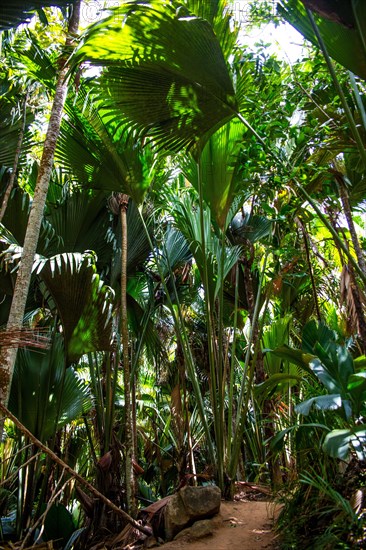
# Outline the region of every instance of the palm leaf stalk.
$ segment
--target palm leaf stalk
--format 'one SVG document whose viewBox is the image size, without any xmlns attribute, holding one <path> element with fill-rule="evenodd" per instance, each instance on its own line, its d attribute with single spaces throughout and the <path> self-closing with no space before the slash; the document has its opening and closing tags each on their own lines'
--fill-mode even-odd
<svg viewBox="0 0 366 550">
<path fill-rule="evenodd" d="M 206 320 L 208 347 L 208 351 L 210 374 L 210 382 L 211 402 L 213 410 L 215 438 L 216 445 L 218 482 L 220 488 L 224 491 L 224 472 L 223 425 L 224 427 L 223 416 L 222 381 L 222 373 L 219 355 L 219 365 L 215 358 L 215 325 L 212 307 L 212 296 L 210 296 L 210 290 L 206 250 L 206 241 L 205 228 L 203 198 L 203 189 L 201 165 L 199 160 L 197 166 L 198 184 L 199 204 L 200 218 L 201 240 L 203 267 L 203 280 Z"/>
<path fill-rule="evenodd" d="M 361 121 L 362 121 L 363 129 L 366 133 L 366 113 L 365 108 L 362 101 L 358 87 L 354 74 L 350 71 L 348 71 L 349 77 L 350 82 L 355 100 L 359 113 Z"/>
<path fill-rule="evenodd" d="M 38 241 L 53 163 L 53 159 L 60 128 L 62 115 L 68 87 L 67 81 L 68 65 L 64 58 L 63 64 L 59 72 L 55 92 L 53 103 L 36 186 L 25 237 L 21 264 L 17 276 L 12 303 L 7 325 L 8 329 L 18 329 L 22 327 L 25 308 L 30 282 L 32 269 Z M 7 349 L 3 348 L 0 355 L 0 403 L 7 405 L 10 391 L 10 386 L 13 375 L 17 349 L 13 348 Z M 81 0 L 74 0 L 72 14 L 69 21 L 68 32 L 65 45 L 67 50 L 72 47 L 74 38 L 78 31 Z"/>
<path fill-rule="evenodd" d="M 121 324 L 120 329 L 123 354 L 123 368 L 124 390 L 125 404 L 124 408 L 125 420 L 125 447 L 126 445 L 125 458 L 126 486 L 126 495 L 127 511 L 134 516 L 136 506 L 134 501 L 135 495 L 135 481 L 133 466 L 133 456 L 134 448 L 132 422 L 131 387 L 131 373 L 129 351 L 128 319 L 127 310 L 127 218 L 126 216 L 129 198 L 128 195 L 121 194 L 119 208 L 120 208 L 122 239 L 121 248 Z"/>
<path fill-rule="evenodd" d="M 326 45 L 320 33 L 311 10 L 306 7 L 306 11 L 317 39 L 325 60 L 334 85 L 341 101 L 347 120 L 350 126 L 351 132 L 356 143 L 364 166 L 366 166 L 366 151 L 361 137 L 349 107 L 342 88 L 337 77 L 333 64 L 328 53 Z"/>
<path fill-rule="evenodd" d="M 231 358 L 230 373 L 228 395 L 228 435 L 227 439 L 229 443 L 227 453 L 227 463 L 229 464 L 231 460 L 231 450 L 232 448 L 230 443 L 233 437 L 233 431 L 235 419 L 234 418 L 234 388 L 235 376 L 236 350 L 237 328 L 238 313 L 239 291 L 239 266 L 238 263 L 235 267 L 235 284 L 234 307 L 234 316 L 232 329 L 233 333 L 233 339 L 231 349 Z M 237 411 L 238 415 L 239 411 Z"/>
<path fill-rule="evenodd" d="M 152 252 L 167 299 L 168 304 L 176 329 L 177 337 L 181 344 L 189 376 L 191 380 L 201 420 L 206 438 L 210 459 L 214 465 L 215 457 L 214 447 L 206 415 L 204 402 L 199 382 L 195 368 L 194 362 L 184 321 L 172 270 L 170 264 L 168 255 L 165 249 L 167 267 L 172 281 L 174 296 L 177 304 L 177 308 L 175 308 L 170 297 L 170 293 L 165 281 L 165 274 L 158 255 L 153 244 L 144 219 L 139 209 L 141 221 L 145 229 L 146 235 L 149 240 Z"/>
<path fill-rule="evenodd" d="M 238 413 L 235 426 L 235 431 L 232 443 L 231 459 L 228 468 L 229 478 L 234 479 L 240 452 L 240 447 L 244 430 L 244 419 L 246 415 L 251 394 L 251 383 L 254 373 L 254 364 L 257 351 L 257 346 L 252 361 L 253 368 L 251 370 L 252 374 L 248 384 L 247 376 L 254 337 L 258 328 L 258 323 L 260 312 L 260 306 L 263 284 L 269 251 L 267 248 L 263 261 L 258 285 L 258 289 L 256 299 L 249 337 L 247 344 L 247 349 L 243 368 L 242 379 L 237 406 Z M 260 336 L 256 341 L 260 343 Z"/>
</svg>

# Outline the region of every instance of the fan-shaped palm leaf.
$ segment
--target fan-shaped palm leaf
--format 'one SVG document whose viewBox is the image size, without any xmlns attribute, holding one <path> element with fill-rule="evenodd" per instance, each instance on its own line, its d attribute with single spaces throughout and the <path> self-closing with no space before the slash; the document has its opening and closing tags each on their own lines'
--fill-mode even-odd
<svg viewBox="0 0 366 550">
<path fill-rule="evenodd" d="M 68 358 L 69 362 L 75 360 L 83 354 L 91 351 L 112 349 L 112 322 L 111 315 L 113 299 L 113 291 L 103 283 L 96 271 L 95 259 L 93 254 L 64 253 L 48 259 L 42 259 L 35 262 L 34 269 L 41 277 L 53 299 L 62 322 Z"/>
<path fill-rule="evenodd" d="M 243 135 L 245 131 L 241 122 L 236 119 L 225 124 L 210 137 L 202 152 L 200 162 L 203 198 L 210 208 L 213 217 L 221 229 L 224 229 L 227 221 L 227 216 L 235 196 L 239 190 L 241 181 L 238 169 L 240 165 L 238 154 L 243 145 Z M 192 157 L 184 156 L 180 164 L 185 176 L 198 192 L 198 173 L 197 166 Z"/>
<path fill-rule="evenodd" d="M 68 191 L 67 189 L 62 200 L 53 205 L 48 205 L 45 214 L 45 219 L 53 228 L 57 237 L 53 242 L 53 246 L 48 248 L 48 256 L 65 252 L 78 252 L 82 253 L 88 250 L 93 250 L 97 256 L 98 266 L 105 266 L 110 264 L 113 251 L 113 247 L 107 235 L 111 225 L 110 215 L 107 209 L 107 199 L 104 192 L 87 192 L 79 190 Z"/>
<path fill-rule="evenodd" d="M 202 237 L 199 208 L 193 209 L 187 194 L 180 202 L 174 203 L 172 213 L 177 227 L 182 233 L 187 240 L 188 245 L 203 279 L 204 253 L 206 257 L 208 274 L 209 294 L 212 304 L 217 297 L 220 289 L 226 277 L 232 268 L 239 259 L 241 252 L 241 246 L 222 247 L 221 241 L 216 235 L 211 233 L 211 221 L 210 210 L 206 209 L 204 212 L 205 250 L 203 250 L 202 243 Z M 223 271 L 219 268 L 223 258 Z"/>
<path fill-rule="evenodd" d="M 111 115 L 103 110 L 105 118 L 101 119 L 101 108 L 96 100 L 92 100 L 81 87 L 76 101 L 67 103 L 65 110 L 67 115 L 62 122 L 55 158 L 62 167 L 77 176 L 80 185 L 95 189 L 102 189 L 108 191 L 116 191 L 125 193 L 132 198 L 135 202 L 140 203 L 151 182 L 150 170 L 154 160 L 147 147 L 143 150 L 137 143 L 127 142 L 120 139 L 120 130 L 116 126 Z"/>
<path fill-rule="evenodd" d="M 72 368 L 66 370 L 63 340 L 60 335 L 56 335 L 53 340 L 52 347 L 46 351 L 27 349 L 19 349 L 12 385 L 9 406 L 12 413 L 39 439 L 45 441 L 51 437 L 55 431 L 87 411 L 91 406 L 90 396 L 86 386 L 76 375 Z"/>
<path fill-rule="evenodd" d="M 190 13 L 184 7 L 160 0 L 143 3 L 137 2 L 126 2 L 107 19 L 91 27 L 86 34 L 80 47 L 76 53 L 75 62 L 79 63 L 87 60 L 92 64 L 108 66 L 99 79 L 98 86 L 105 96 L 106 90 L 109 98 L 105 103 L 105 107 L 122 126 L 129 120 L 140 135 L 151 136 L 157 144 L 176 151 L 186 146 L 191 148 L 201 139 L 209 137 L 209 133 L 234 116 L 236 107 L 234 92 L 220 44 L 208 22 Z"/>
</svg>

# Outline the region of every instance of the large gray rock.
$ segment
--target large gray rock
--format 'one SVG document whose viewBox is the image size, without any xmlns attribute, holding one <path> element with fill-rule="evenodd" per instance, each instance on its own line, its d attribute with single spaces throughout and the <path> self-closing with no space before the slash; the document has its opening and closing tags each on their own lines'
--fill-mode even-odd
<svg viewBox="0 0 366 550">
<path fill-rule="evenodd" d="M 170 498 L 165 508 L 165 532 L 166 540 L 171 540 L 181 531 L 187 527 L 191 526 L 195 521 L 209 518 L 218 513 L 220 508 L 221 496 L 221 492 L 219 488 L 214 486 L 196 487 L 186 486 Z"/>
<path fill-rule="evenodd" d="M 189 515 L 190 519 L 196 520 L 211 517 L 219 512 L 221 500 L 221 492 L 219 488 L 215 486 L 206 486 L 198 487 L 184 486 L 179 492 L 187 514 Z"/>
</svg>

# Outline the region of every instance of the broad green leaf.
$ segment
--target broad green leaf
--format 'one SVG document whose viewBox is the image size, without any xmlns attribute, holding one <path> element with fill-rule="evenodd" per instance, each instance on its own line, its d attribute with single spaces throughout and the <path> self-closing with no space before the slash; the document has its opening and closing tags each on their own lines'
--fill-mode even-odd
<svg viewBox="0 0 366 550">
<path fill-rule="evenodd" d="M 75 360 L 83 354 L 91 351 L 106 350 L 112 350 L 112 320 L 111 316 L 114 294 L 111 288 L 103 283 L 96 271 L 95 260 L 92 254 L 78 254 L 64 253 L 43 261 L 38 271 L 53 299 L 62 322 L 67 349 L 67 353 L 69 361 Z"/>
<path fill-rule="evenodd" d="M 315 358 L 313 354 L 303 352 L 303 351 L 298 349 L 294 349 L 285 345 L 277 348 L 273 350 L 262 350 L 267 351 L 300 367 L 308 373 L 312 373 L 310 368 L 310 364 Z"/>
<path fill-rule="evenodd" d="M 45 441 L 52 436 L 54 432 L 89 410 L 92 405 L 87 387 L 77 376 L 71 367 L 67 369 L 62 335 L 56 335 L 49 350 L 44 351 L 28 349 L 19 349 L 12 384 L 9 407 L 15 416 L 40 440 Z"/>
<path fill-rule="evenodd" d="M 338 394 L 330 394 L 328 395 L 323 395 L 312 398 L 305 401 L 297 405 L 295 409 L 298 414 L 302 414 L 306 416 L 310 413 L 311 408 L 314 407 L 320 410 L 336 410 L 342 407 L 342 397 Z"/>
<path fill-rule="evenodd" d="M 283 393 L 286 388 L 294 386 L 300 383 L 303 377 L 290 374 L 282 373 L 275 373 L 262 383 L 255 386 L 254 389 L 254 395 L 262 401 L 269 398 L 274 392 L 278 392 Z"/>
<path fill-rule="evenodd" d="M 234 120 L 225 124 L 211 136 L 203 149 L 199 163 L 199 168 L 201 172 L 203 198 L 210 207 L 213 219 L 217 222 L 221 229 L 225 229 L 228 213 L 235 197 L 240 188 L 241 180 L 239 173 L 240 161 L 237 153 L 244 147 L 243 136 L 245 130 L 241 122 Z M 184 174 L 197 191 L 199 186 L 197 164 L 192 157 L 184 156 L 180 164 Z"/>
<path fill-rule="evenodd" d="M 65 7 L 71 4 L 71 0 L 6 0 L 2 2 L 2 6 L 0 12 L 0 31 L 3 30 L 18 26 L 20 24 L 29 21 L 35 11 L 48 6 L 54 6 Z"/>
<path fill-rule="evenodd" d="M 323 444 L 324 450 L 331 456 L 345 461 L 348 457 L 352 447 L 355 451 L 359 460 L 365 460 L 366 456 L 366 426 L 365 424 L 349 429 L 333 430 L 327 435 Z"/>
<path fill-rule="evenodd" d="M 210 24 L 205 20 L 190 13 L 181 5 L 161 0 L 152 0 L 143 3 L 130 1 L 113 11 L 111 16 L 88 29 L 75 56 L 75 63 L 86 63 L 108 66 L 99 79 L 98 88 L 104 99 L 104 107 L 122 127 L 128 122 L 130 130 L 135 129 L 139 135 L 151 137 L 157 145 L 172 151 L 178 151 L 185 147 L 192 148 L 199 143 L 200 151 L 212 132 L 234 116 L 237 108 L 233 87 L 219 42 Z"/>
</svg>

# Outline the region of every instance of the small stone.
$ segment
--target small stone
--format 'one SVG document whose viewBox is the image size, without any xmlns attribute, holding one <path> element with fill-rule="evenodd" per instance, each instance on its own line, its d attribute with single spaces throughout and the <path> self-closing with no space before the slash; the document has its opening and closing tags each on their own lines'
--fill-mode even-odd
<svg viewBox="0 0 366 550">
<path fill-rule="evenodd" d="M 159 544 L 156 538 L 152 535 L 152 536 L 147 537 L 144 542 L 144 548 L 151 549 L 149 548 L 153 548 L 159 546 Z"/>
<path fill-rule="evenodd" d="M 195 539 L 203 538 L 212 535 L 214 531 L 214 526 L 212 520 L 202 520 L 195 522 L 192 526 L 181 531 L 174 537 L 174 541 L 182 538 Z"/>
</svg>

